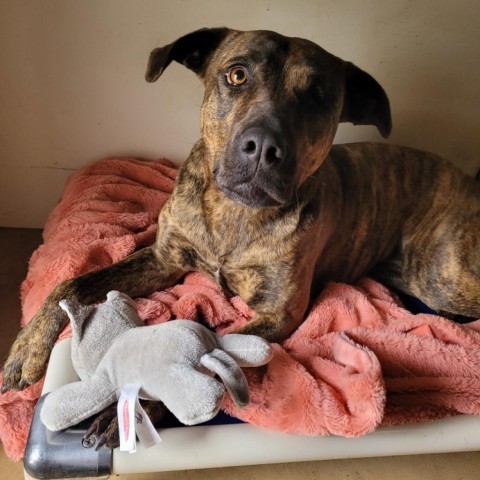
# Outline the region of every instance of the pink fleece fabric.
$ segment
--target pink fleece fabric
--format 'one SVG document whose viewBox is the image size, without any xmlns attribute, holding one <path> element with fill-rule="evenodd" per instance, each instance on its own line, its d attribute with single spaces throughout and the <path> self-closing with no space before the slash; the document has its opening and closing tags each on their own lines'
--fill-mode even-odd
<svg viewBox="0 0 480 480">
<path fill-rule="evenodd" d="M 255 425 L 286 432 L 305 435 L 336 435 L 355 437 L 374 431 L 378 426 L 429 420 L 462 413 L 480 415 L 480 320 L 462 327 L 438 316 L 423 314 L 414 315 L 403 308 L 397 297 L 372 279 L 364 278 L 356 285 L 330 284 L 312 304 L 302 325 L 282 345 L 274 344 L 274 358 L 267 366 L 246 370 L 253 402 L 246 408 L 239 411 L 227 397 L 223 408 L 229 413 Z M 116 262 L 137 249 L 154 243 L 157 215 L 172 191 L 177 170 L 170 162 L 163 160 L 152 162 L 124 158 L 102 160 L 79 170 L 69 179 L 61 200 L 50 216 L 44 231 L 44 243 L 32 256 L 27 277 L 22 286 L 23 326 L 31 319 L 50 291 L 60 281 Z M 239 297 L 227 299 L 212 280 L 197 273 L 190 273 L 176 286 L 136 300 L 140 314 L 147 325 L 177 318 L 201 319 L 221 332 L 232 331 L 248 321 L 254 314 Z M 10 459 L 22 458 L 34 406 L 41 391 L 40 382 L 22 392 L 10 392 L 0 396 L 0 438 Z M 68 327 L 61 337 L 69 336 Z"/>
</svg>

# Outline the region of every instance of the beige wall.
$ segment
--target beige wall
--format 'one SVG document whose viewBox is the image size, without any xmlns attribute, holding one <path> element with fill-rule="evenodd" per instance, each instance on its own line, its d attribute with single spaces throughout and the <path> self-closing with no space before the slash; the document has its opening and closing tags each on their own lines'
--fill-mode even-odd
<svg viewBox="0 0 480 480">
<path fill-rule="evenodd" d="M 148 85 L 143 79 L 148 53 L 155 46 L 167 43 L 185 33 L 203 26 L 230 26 L 241 29 L 270 29 L 288 35 L 312 39 L 334 54 L 354 62 L 375 76 L 388 92 L 393 110 L 394 132 L 389 141 L 430 150 L 448 157 L 470 174 L 480 167 L 479 109 L 480 105 L 480 4 L 479 0 L 423 1 L 391 0 L 244 0 L 240 1 L 200 0 L 0 0 L 0 226 L 40 227 L 59 196 L 65 179 L 73 170 L 90 161 L 109 155 L 135 155 L 150 158 L 166 156 L 180 164 L 198 136 L 198 110 L 202 96 L 201 85 L 192 74 L 178 65 L 172 66 L 159 83 Z M 337 136 L 337 142 L 357 140 L 381 140 L 373 128 L 342 126 Z"/>
</svg>

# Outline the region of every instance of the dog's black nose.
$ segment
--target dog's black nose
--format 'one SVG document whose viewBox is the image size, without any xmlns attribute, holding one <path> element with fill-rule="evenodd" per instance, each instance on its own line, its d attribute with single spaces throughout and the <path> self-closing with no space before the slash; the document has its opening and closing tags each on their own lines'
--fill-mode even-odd
<svg viewBox="0 0 480 480">
<path fill-rule="evenodd" d="M 241 134 L 239 141 L 239 152 L 242 158 L 247 161 L 262 164 L 266 167 L 273 167 L 280 164 L 284 160 L 286 153 L 286 146 L 285 142 L 278 133 L 268 129 L 254 127 L 248 129 Z"/>
</svg>

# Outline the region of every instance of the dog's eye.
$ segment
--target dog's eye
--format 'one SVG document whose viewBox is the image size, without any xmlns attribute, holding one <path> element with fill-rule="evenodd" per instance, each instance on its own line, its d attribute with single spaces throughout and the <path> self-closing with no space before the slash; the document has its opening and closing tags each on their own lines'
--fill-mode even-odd
<svg viewBox="0 0 480 480">
<path fill-rule="evenodd" d="M 247 72 L 245 68 L 241 66 L 235 66 L 226 71 L 225 77 L 227 84 L 231 86 L 240 86 L 245 84 L 248 80 L 248 76 Z"/>
</svg>

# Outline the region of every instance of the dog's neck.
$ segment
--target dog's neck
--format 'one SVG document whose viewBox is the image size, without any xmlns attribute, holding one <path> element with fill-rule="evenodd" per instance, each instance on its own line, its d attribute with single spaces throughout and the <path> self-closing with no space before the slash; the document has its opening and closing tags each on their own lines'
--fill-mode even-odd
<svg viewBox="0 0 480 480">
<path fill-rule="evenodd" d="M 284 230 L 285 235 L 290 235 L 303 220 L 305 207 L 311 198 L 312 192 L 301 189 L 295 198 L 295 202 L 288 206 L 255 208 L 244 205 L 227 197 L 223 191 L 217 186 L 211 173 L 212 161 L 205 161 L 205 147 L 201 139 L 196 144 L 187 160 L 182 166 L 179 172 L 175 195 L 181 197 L 188 198 L 190 203 L 195 203 L 196 219 L 202 219 L 202 223 L 213 239 L 215 249 L 221 254 L 236 248 L 242 243 L 243 248 L 260 237 L 271 234 L 271 229 Z"/>
</svg>

